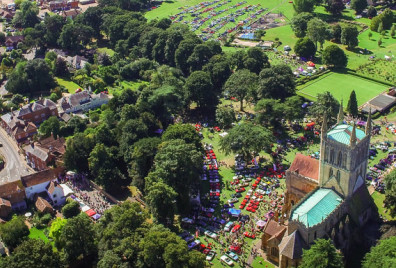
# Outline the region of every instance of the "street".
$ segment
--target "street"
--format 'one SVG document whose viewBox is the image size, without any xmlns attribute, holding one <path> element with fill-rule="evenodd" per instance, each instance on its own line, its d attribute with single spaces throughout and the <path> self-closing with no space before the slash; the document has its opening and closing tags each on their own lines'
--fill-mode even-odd
<svg viewBox="0 0 396 268">
<path fill-rule="evenodd" d="M 0 148 L 0 153 L 3 155 L 5 163 L 5 167 L 0 173 L 0 185 L 9 182 L 19 180 L 21 176 L 28 175 L 34 171 L 28 166 L 26 162 L 23 158 L 18 152 L 18 148 L 16 142 L 10 138 L 7 134 L 4 129 L 0 128 L 0 142 L 2 145 Z"/>
</svg>

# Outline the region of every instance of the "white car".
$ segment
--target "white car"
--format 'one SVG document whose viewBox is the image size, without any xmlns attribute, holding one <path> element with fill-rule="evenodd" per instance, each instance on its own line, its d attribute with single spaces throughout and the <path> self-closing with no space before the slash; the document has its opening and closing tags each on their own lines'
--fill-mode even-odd
<svg viewBox="0 0 396 268">
<path fill-rule="evenodd" d="M 229 266 L 233 266 L 233 262 L 230 258 L 225 255 L 224 255 L 222 256 L 221 256 L 220 260 L 225 263 Z"/>
<path fill-rule="evenodd" d="M 247 195 L 250 196 L 252 195 L 253 191 L 251 188 L 249 191 L 248 189 Z"/>
<path fill-rule="evenodd" d="M 224 230 L 225 231 L 229 232 L 233 226 L 234 224 L 235 223 L 231 221 L 229 222 L 225 225 Z"/>
<path fill-rule="evenodd" d="M 206 260 L 208 261 L 212 261 L 216 253 L 213 251 L 209 251 L 209 252 L 206 256 Z"/>
<path fill-rule="evenodd" d="M 216 239 L 217 238 L 217 234 L 214 233 L 208 230 L 207 229 L 204 233 L 205 235 L 211 238 Z"/>
</svg>

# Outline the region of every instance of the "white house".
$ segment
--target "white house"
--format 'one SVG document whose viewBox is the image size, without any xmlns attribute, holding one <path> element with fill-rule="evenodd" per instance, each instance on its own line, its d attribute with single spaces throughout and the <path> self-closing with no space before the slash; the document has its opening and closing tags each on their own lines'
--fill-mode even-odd
<svg viewBox="0 0 396 268">
<path fill-rule="evenodd" d="M 84 112 L 98 107 L 109 102 L 109 98 L 107 94 L 102 93 L 96 94 L 91 94 L 88 90 L 83 90 L 83 91 L 73 94 L 69 96 L 62 97 L 58 102 L 59 111 L 60 110 L 66 113 L 76 113 L 81 111 Z"/>
<path fill-rule="evenodd" d="M 66 196 L 65 198 L 63 187 L 62 189 L 61 185 L 54 181 L 51 181 L 47 186 L 46 188 L 48 195 L 52 201 L 53 205 L 56 206 L 60 206 L 64 204 L 66 200 Z"/>
</svg>

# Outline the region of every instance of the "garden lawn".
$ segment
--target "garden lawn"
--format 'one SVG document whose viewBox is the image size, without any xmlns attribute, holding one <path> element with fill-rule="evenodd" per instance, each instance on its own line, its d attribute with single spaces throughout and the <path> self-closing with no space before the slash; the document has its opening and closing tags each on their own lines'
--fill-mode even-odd
<svg viewBox="0 0 396 268">
<path fill-rule="evenodd" d="M 57 82 L 60 86 L 64 86 L 68 91 L 68 92 L 73 94 L 78 88 L 82 88 L 79 85 L 68 79 L 58 78 L 57 76 L 56 80 Z"/>
<path fill-rule="evenodd" d="M 385 198 L 385 195 L 380 193 L 376 191 L 371 195 L 374 200 L 375 203 L 378 208 L 378 211 L 380 215 L 381 215 L 388 220 L 393 220 L 396 218 L 392 218 L 389 214 L 390 213 L 385 213 L 385 209 L 383 206 Z"/>
<path fill-rule="evenodd" d="M 386 90 L 389 86 L 349 74 L 338 73 L 332 72 L 305 84 L 300 87 L 299 88 L 298 94 L 315 100 L 318 93 L 322 93 L 329 91 L 339 102 L 342 98 L 344 100 L 343 104 L 345 108 L 348 102 L 351 91 L 355 90 L 359 107 L 363 104 L 376 96 Z"/>
<path fill-rule="evenodd" d="M 111 49 L 106 47 L 100 47 L 102 48 L 98 48 L 97 51 L 100 53 L 105 53 L 111 57 L 113 56 L 115 52 L 113 52 L 115 51 Z"/>
<path fill-rule="evenodd" d="M 45 234 L 44 235 L 44 230 L 46 229 L 38 229 L 35 227 L 31 228 L 30 231 L 29 238 L 34 239 L 40 239 L 44 241 L 44 242 L 48 242 L 49 240 Z"/>
</svg>

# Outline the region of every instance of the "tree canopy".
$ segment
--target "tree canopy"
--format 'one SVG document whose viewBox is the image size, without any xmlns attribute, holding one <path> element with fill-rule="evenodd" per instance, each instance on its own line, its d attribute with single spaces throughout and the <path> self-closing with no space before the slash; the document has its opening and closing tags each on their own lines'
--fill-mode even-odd
<svg viewBox="0 0 396 268">
<path fill-rule="evenodd" d="M 289 65 L 279 64 L 281 65 L 275 65 L 268 68 L 262 70 L 259 76 L 259 81 L 258 94 L 259 98 L 268 98 L 281 99 L 283 100 L 288 97 L 293 95 L 295 92 L 295 77 Z"/>
<path fill-rule="evenodd" d="M 232 74 L 229 78 L 225 84 L 224 88 L 227 93 L 231 96 L 239 98 L 240 104 L 240 110 L 243 111 L 243 101 L 247 98 L 253 98 L 256 96 L 257 84 L 257 74 L 253 73 L 246 69 L 241 69 Z"/>
<path fill-rule="evenodd" d="M 385 191 L 385 199 L 384 203 L 386 208 L 389 209 L 390 214 L 394 217 L 395 215 L 396 217 L 396 170 L 393 170 L 393 171 L 386 175 L 385 178 L 385 182 L 386 186 Z"/>
<path fill-rule="evenodd" d="M 320 268 L 340 268 L 344 267 L 342 260 L 342 255 L 336 251 L 336 249 L 330 240 L 322 239 L 317 239 L 312 247 L 307 250 L 303 250 L 302 262 L 300 267 L 305 268 L 317 267 Z"/>
<path fill-rule="evenodd" d="M 350 95 L 347 106 L 347 110 L 352 116 L 357 117 L 358 113 L 358 105 L 355 91 L 353 90 Z"/>
<path fill-rule="evenodd" d="M 348 60 L 347 56 L 346 56 L 344 51 L 336 45 L 331 45 L 326 47 L 322 54 L 322 59 L 323 63 L 330 66 L 330 67 L 339 68 L 343 68 L 347 66 Z"/>
<path fill-rule="evenodd" d="M 294 50 L 297 55 L 301 57 L 309 58 L 315 56 L 316 51 L 316 47 L 314 43 L 314 42 L 307 37 L 302 38 L 298 39 L 295 45 Z"/>
<path fill-rule="evenodd" d="M 6 246 L 11 248 L 11 250 L 15 248 L 25 240 L 26 240 L 28 235 L 29 235 L 29 229 L 27 225 L 26 225 L 22 216 L 13 216 L 12 219 L 4 224 L 0 225 L 0 235 L 2 240 L 5 244 Z"/>
<path fill-rule="evenodd" d="M 370 251 L 366 254 L 362 263 L 362 268 L 379 267 L 388 268 L 395 267 L 396 263 L 396 259 L 395 255 L 396 249 L 396 237 L 394 236 L 384 240 L 380 240 L 376 246 L 372 247 Z"/>
</svg>

